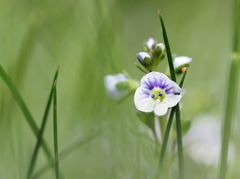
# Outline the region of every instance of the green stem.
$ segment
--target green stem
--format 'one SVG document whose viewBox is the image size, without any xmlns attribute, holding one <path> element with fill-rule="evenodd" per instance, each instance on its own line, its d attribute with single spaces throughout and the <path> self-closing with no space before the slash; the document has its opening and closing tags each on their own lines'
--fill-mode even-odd
<svg viewBox="0 0 240 179">
<path fill-rule="evenodd" d="M 59 179 L 59 165 L 58 148 L 58 132 L 57 115 L 57 87 L 55 82 L 54 88 L 53 103 L 53 130 L 54 146 L 55 162 L 55 173 L 56 179 Z"/>
<path fill-rule="evenodd" d="M 174 107 L 171 111 L 169 119 L 167 125 L 165 135 L 164 133 L 163 143 L 160 155 L 160 166 L 162 166 L 166 150 L 169 136 L 171 127 L 172 126 L 173 118 L 174 114 L 176 110 Z"/>
<path fill-rule="evenodd" d="M 181 122 L 181 118 L 179 104 L 177 104 L 176 109 L 176 124 L 177 138 L 178 154 L 179 170 L 179 178 L 182 179 L 184 178 L 184 167 L 183 154 L 182 139 Z"/>
<path fill-rule="evenodd" d="M 238 75 L 239 61 L 240 59 L 239 58 L 237 59 L 232 59 L 231 65 L 230 68 L 229 81 L 227 93 L 227 98 L 225 110 L 226 110 L 225 113 L 223 125 L 222 144 L 221 156 L 220 171 L 220 179 L 224 179 L 226 178 L 227 164 L 227 160 L 229 144 L 230 139 L 231 129 L 234 112 L 236 108 L 236 99 L 238 87 Z"/>
<path fill-rule="evenodd" d="M 184 163 L 183 154 L 182 139 L 181 124 L 180 109 L 178 104 L 175 108 L 176 108 L 176 122 L 177 132 L 177 136 L 178 142 L 177 140 L 178 146 L 178 154 L 179 166 L 178 164 L 179 170 L 179 178 L 182 179 L 184 178 Z M 175 69 L 174 71 L 173 60 L 172 55 L 170 47 L 166 30 L 163 19 L 160 13 L 159 12 L 159 17 L 162 29 L 162 30 L 164 41 L 166 47 L 166 51 L 168 59 L 168 63 L 171 76 L 171 79 L 176 82 Z"/>
<path fill-rule="evenodd" d="M 238 0 L 234 0 L 234 11 L 233 38 L 233 52 L 231 60 L 229 75 L 227 94 L 226 102 L 224 119 L 223 124 L 222 143 L 220 164 L 219 177 L 221 179 L 226 179 L 227 167 L 228 151 L 231 132 L 232 122 L 234 114 L 236 107 L 237 97 L 236 99 L 238 88 L 238 76 L 240 56 L 239 51 L 239 25 L 240 14 L 239 10 L 240 6 L 240 1 Z"/>
</svg>

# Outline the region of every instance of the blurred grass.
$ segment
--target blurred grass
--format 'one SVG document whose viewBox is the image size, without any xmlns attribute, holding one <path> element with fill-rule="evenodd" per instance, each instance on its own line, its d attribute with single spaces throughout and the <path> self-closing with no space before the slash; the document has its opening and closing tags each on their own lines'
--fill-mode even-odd
<svg viewBox="0 0 240 179">
<path fill-rule="evenodd" d="M 99 1 L 95 0 L 66 0 L 54 1 L 0 0 L 0 62 L 9 73 L 13 79 L 24 99 L 40 125 L 44 107 L 49 92 L 47 87 L 51 85 L 51 76 L 57 65 L 60 67 L 61 77 L 58 88 L 59 151 L 66 147 L 67 143 L 84 131 L 104 125 L 101 136 L 91 142 L 84 145 L 59 164 L 65 176 L 72 179 L 85 178 L 150 178 L 154 176 L 157 159 L 154 152 L 154 144 L 141 134 L 147 131 L 144 125 L 139 122 L 135 114 L 135 109 L 131 98 L 119 105 L 107 97 L 103 84 L 103 78 L 106 73 L 118 73 L 123 69 L 128 70 L 133 77 L 139 77 L 143 74 L 133 65 L 136 60 L 135 54 L 142 48 L 143 43 L 150 35 L 162 41 L 156 11 L 159 7 L 165 18 L 165 22 L 168 28 L 168 35 L 171 42 L 172 51 L 180 55 L 187 55 L 194 58 L 185 85 L 187 92 L 183 100 L 184 105 L 182 110 L 183 120 L 188 120 L 201 113 L 223 114 L 223 99 L 227 76 L 227 68 L 231 45 L 231 1 L 213 0 L 192 1 L 188 0 L 179 1 L 153 0 L 148 1 L 124 0 L 120 1 L 114 0 Z M 0 84 L 0 178 L 13 179 L 19 179 L 24 178 L 35 139 L 25 122 L 19 110 L 15 106 L 10 93 L 3 83 Z M 213 169 L 191 164 L 191 160 L 187 160 L 188 175 L 190 179 L 193 174 L 197 178 L 213 178 L 217 172 Z M 236 160 L 230 171 L 230 176 L 237 179 L 240 175 L 238 169 L 240 162 L 240 157 L 236 155 Z M 53 144 L 51 123 L 46 129 L 45 136 L 49 143 Z M 239 123 L 236 119 L 236 127 L 234 135 L 236 145 L 239 150 Z M 42 153 L 40 153 L 37 169 L 44 165 L 46 161 Z M 42 178 L 53 178 L 52 172 L 47 172 Z M 34 34 L 30 31 L 34 25 Z M 178 173 L 175 168 L 172 174 Z M 25 46 L 27 40 L 30 45 Z"/>
</svg>

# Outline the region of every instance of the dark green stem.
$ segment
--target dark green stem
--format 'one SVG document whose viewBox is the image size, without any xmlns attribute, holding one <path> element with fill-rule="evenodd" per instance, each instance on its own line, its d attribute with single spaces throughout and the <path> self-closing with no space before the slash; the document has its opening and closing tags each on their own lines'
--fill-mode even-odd
<svg viewBox="0 0 240 179">
<path fill-rule="evenodd" d="M 177 137 L 178 151 L 179 169 L 179 178 L 182 179 L 184 178 L 184 163 L 183 154 L 182 139 L 181 124 L 180 109 L 178 104 L 175 108 L 176 108 L 176 119 Z M 166 30 L 163 19 L 160 13 L 159 12 L 159 17 L 162 29 L 163 36 L 165 45 L 166 47 L 166 51 L 168 59 L 168 63 L 171 76 L 171 79 L 176 82 L 175 69 L 174 71 L 173 60 L 172 55 L 170 47 Z"/>
<path fill-rule="evenodd" d="M 55 82 L 54 88 L 53 105 L 53 130 L 54 146 L 55 162 L 55 173 L 56 179 L 59 179 L 59 165 L 58 148 L 58 132 L 57 115 L 57 87 Z"/>
</svg>

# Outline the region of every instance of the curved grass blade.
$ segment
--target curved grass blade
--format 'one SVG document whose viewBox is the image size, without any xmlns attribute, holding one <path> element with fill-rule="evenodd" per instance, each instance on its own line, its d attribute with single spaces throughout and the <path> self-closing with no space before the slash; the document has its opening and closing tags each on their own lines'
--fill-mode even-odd
<svg viewBox="0 0 240 179">
<path fill-rule="evenodd" d="M 82 136 L 81 136 L 69 145 L 62 150 L 59 154 L 59 161 L 63 160 L 64 159 L 72 153 L 77 149 L 86 143 L 90 142 L 91 141 L 97 137 L 98 137 L 101 132 L 102 128 L 96 130 L 88 132 Z M 32 179 L 36 179 L 42 176 L 45 172 L 49 170 L 50 168 L 55 166 L 55 163 L 49 163 L 49 162 L 46 164 L 38 171 L 33 175 Z"/>
<path fill-rule="evenodd" d="M 50 110 L 51 105 L 54 92 L 54 86 L 55 86 L 58 75 L 58 69 L 55 74 L 52 86 L 49 97 L 47 103 L 43 118 L 40 129 L 38 135 L 36 144 L 32 155 L 31 160 L 28 171 L 27 176 L 28 179 L 31 178 L 32 173 L 34 169 L 39 150 L 42 144 L 42 141 L 43 135 L 47 121 L 49 112 Z"/>
<path fill-rule="evenodd" d="M 38 136 L 38 134 L 39 130 L 35 121 L 32 114 L 30 112 L 26 104 L 15 86 L 11 79 L 5 71 L 1 65 L 0 66 L 0 76 L 3 80 L 9 89 L 13 97 L 18 105 L 24 116 L 28 124 L 36 137 Z M 47 159 L 51 162 L 53 161 L 53 158 L 50 151 L 48 146 L 44 139 L 42 141 L 43 149 Z"/>
<path fill-rule="evenodd" d="M 59 179 L 59 165 L 58 148 L 58 131 L 57 114 L 57 85 L 55 82 L 53 92 L 53 130 L 54 146 L 54 152 L 55 158 L 54 156 L 55 162 L 55 173 L 56 179 Z"/>
</svg>

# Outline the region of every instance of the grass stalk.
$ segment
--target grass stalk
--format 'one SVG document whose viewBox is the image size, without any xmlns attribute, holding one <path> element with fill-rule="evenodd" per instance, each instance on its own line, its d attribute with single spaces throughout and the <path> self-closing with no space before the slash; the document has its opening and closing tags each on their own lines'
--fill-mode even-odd
<svg viewBox="0 0 240 179">
<path fill-rule="evenodd" d="M 239 66 L 240 59 L 239 46 L 239 33 L 240 25 L 239 21 L 240 15 L 239 9 L 240 11 L 240 1 L 238 0 L 234 0 L 233 7 L 234 7 L 234 11 L 233 36 L 233 53 L 231 58 L 229 76 L 226 94 L 227 94 L 225 106 L 225 111 L 223 125 L 222 141 L 221 154 L 220 163 L 219 178 L 221 179 L 225 179 L 227 174 L 227 165 L 229 144 L 231 136 L 232 120 L 233 122 L 234 113 L 236 109 L 237 97 L 238 86 Z"/>
<path fill-rule="evenodd" d="M 54 87 L 53 104 L 53 133 L 54 143 L 54 147 L 55 163 L 55 175 L 56 179 L 59 179 L 59 166 L 58 149 L 58 131 L 57 114 L 57 86 L 55 82 Z"/>
<path fill-rule="evenodd" d="M 30 164 L 28 169 L 27 178 L 30 179 L 32 174 L 33 173 L 36 162 L 37 157 L 39 152 L 39 150 L 42 144 L 42 140 L 44 132 L 48 117 L 51 105 L 54 92 L 54 86 L 55 86 L 58 75 L 58 70 L 57 70 L 54 76 L 54 78 L 52 86 L 50 93 L 45 110 L 43 118 L 40 129 L 38 133 L 37 141 L 31 158 Z"/>
<path fill-rule="evenodd" d="M 173 108 L 176 108 L 176 119 L 177 137 L 178 154 L 178 158 L 179 164 L 178 163 L 179 170 L 179 178 L 182 179 L 184 178 L 184 163 L 183 154 L 182 137 L 181 124 L 180 109 L 178 104 L 177 106 Z M 168 38 L 166 29 L 164 23 L 164 21 L 160 13 L 160 12 L 158 13 L 162 29 L 163 36 L 165 45 L 166 46 L 166 50 L 168 62 L 171 78 L 172 80 L 176 82 L 175 69 L 174 71 L 173 60 L 172 55 Z M 171 129 L 171 126 L 170 127 Z"/>
</svg>

